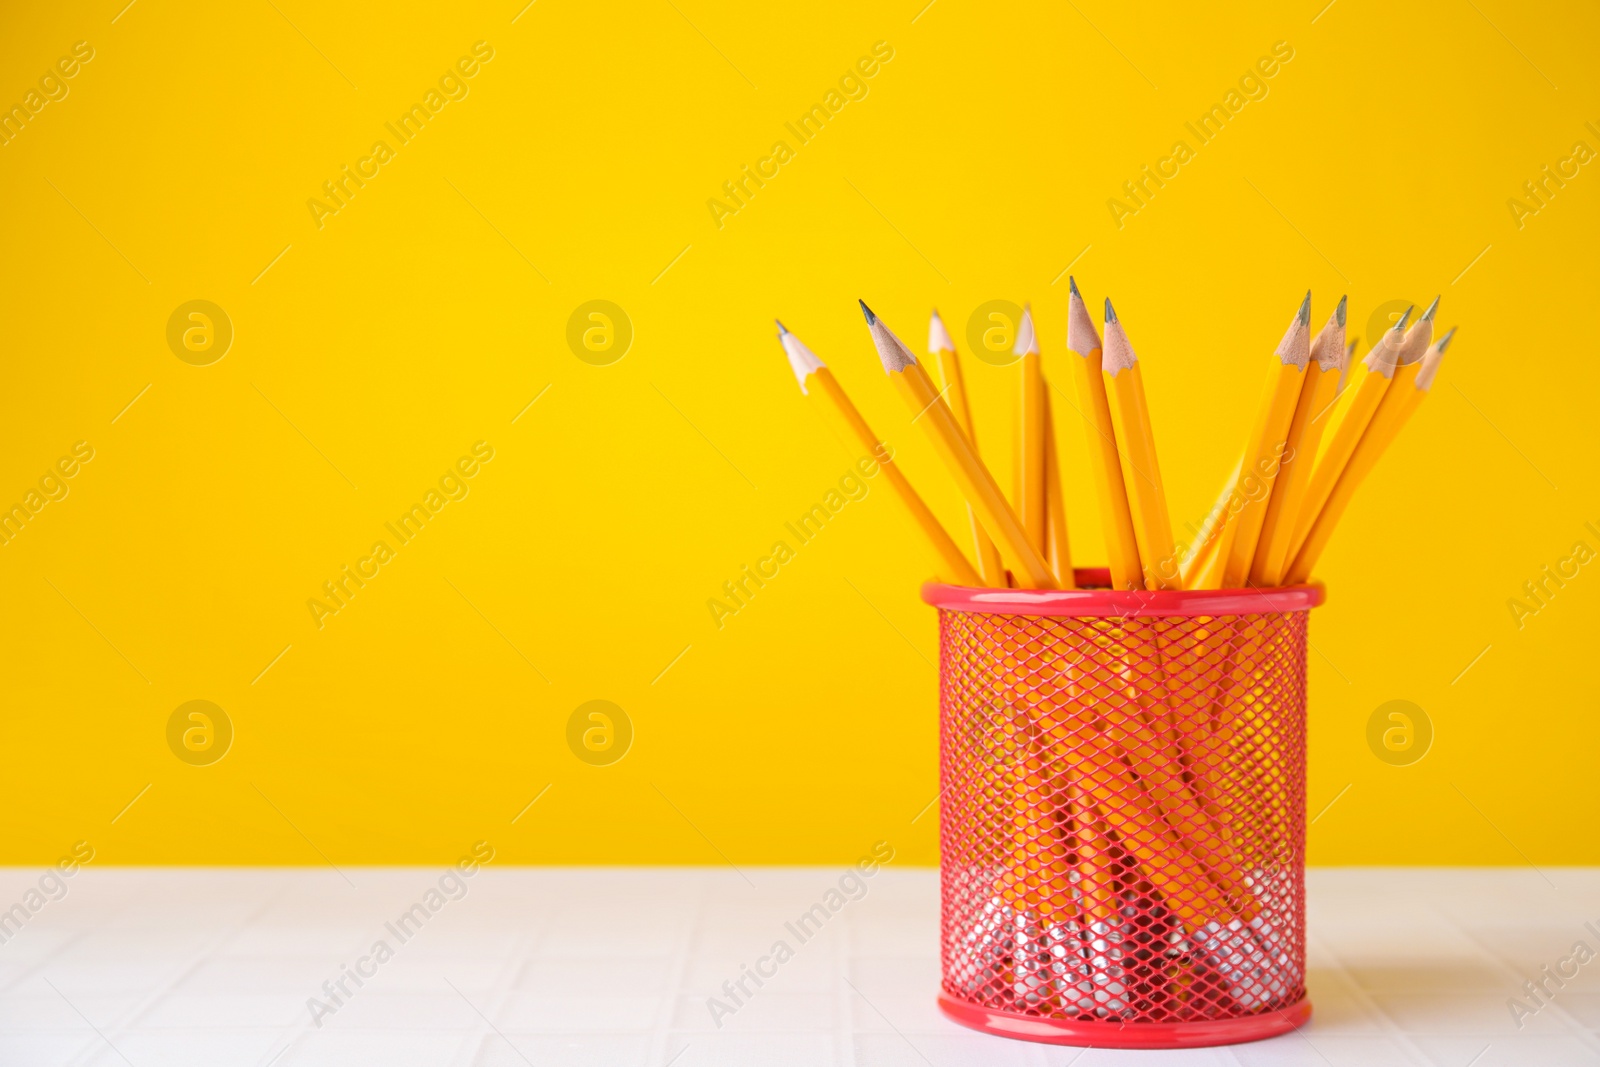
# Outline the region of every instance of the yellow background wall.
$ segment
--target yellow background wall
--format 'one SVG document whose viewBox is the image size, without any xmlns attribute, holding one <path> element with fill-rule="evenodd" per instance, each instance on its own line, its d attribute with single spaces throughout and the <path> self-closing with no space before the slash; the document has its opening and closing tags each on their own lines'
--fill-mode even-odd
<svg viewBox="0 0 1600 1067">
<path fill-rule="evenodd" d="M 1227 16 L 1188 4 L 829 3 L 779 11 L 709 0 L 353 6 L 281 1 L 228 5 L 108 0 L 0 15 L 0 101 L 17 102 L 80 40 L 94 56 L 0 153 L 7 253 L 0 260 L 0 502 L 20 501 L 79 440 L 95 455 L 0 553 L 6 773 L 0 777 L 0 862 L 48 862 L 84 838 L 112 863 L 444 862 L 485 838 L 504 862 L 844 862 L 884 838 L 906 863 L 936 859 L 936 759 L 935 618 L 916 593 L 931 564 L 879 479 L 720 631 L 705 604 L 831 487 L 854 459 L 798 394 L 770 326 L 776 314 L 822 354 L 952 525 L 958 503 L 877 366 L 854 300 L 863 296 L 919 350 L 932 304 L 959 334 L 986 300 L 1033 301 L 1048 359 L 1061 352 L 1068 264 L 1093 302 L 1112 295 L 1143 360 L 1174 517 L 1198 520 L 1238 451 L 1270 351 L 1307 286 L 1318 324 L 1346 291 L 1357 330 L 1387 302 L 1444 295 L 1440 323 L 1462 327 L 1435 394 L 1363 492 L 1321 568 L 1331 599 L 1313 618 L 1311 814 L 1314 862 L 1600 863 L 1593 804 L 1599 575 L 1591 563 L 1519 629 L 1506 603 L 1581 540 L 1600 550 L 1592 343 L 1600 173 L 1592 162 L 1520 221 L 1507 203 L 1581 141 L 1600 151 L 1594 8 L 1574 3 L 1248 5 Z M 480 440 L 494 449 L 468 487 L 320 629 L 307 605 Z M 1437 737 L 1420 763 L 1389 767 L 1367 749 L 1367 717 L 1393 698 L 1424 708 Z M 623 707 L 636 735 L 620 763 L 586 766 L 566 745 L 568 716 L 592 698 Z M 603 367 L 578 360 L 565 339 L 573 309 L 595 298 L 623 307 L 635 333 L 626 357 Z M 224 708 L 236 736 L 222 761 L 188 766 L 166 740 L 173 709 L 197 698 Z M 236 335 L 221 361 L 194 367 L 168 348 L 168 317 L 195 298 L 223 308 Z M 1294 54 L 1209 145 L 1185 130 L 1281 40 Z M 894 54 L 809 145 L 785 130 L 880 41 Z M 385 130 L 481 40 L 494 54 L 408 145 Z M 1079 427 L 1060 437 L 1078 561 L 1103 559 Z M 1196 157 L 1120 228 L 1106 202 L 1182 138 Z M 706 202 L 782 139 L 794 158 L 720 228 Z M 321 227 L 306 203 L 383 139 L 395 156 Z M 981 427 L 1009 418 L 1009 372 L 969 361 Z"/>
</svg>

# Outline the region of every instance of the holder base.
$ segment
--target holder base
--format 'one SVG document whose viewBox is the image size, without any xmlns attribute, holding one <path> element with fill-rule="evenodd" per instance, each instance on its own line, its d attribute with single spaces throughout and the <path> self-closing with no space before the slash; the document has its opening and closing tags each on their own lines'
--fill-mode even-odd
<svg viewBox="0 0 1600 1067">
<path fill-rule="evenodd" d="M 975 1006 L 941 993 L 938 998 L 939 1009 L 948 1017 L 963 1026 L 999 1036 L 1042 1043 L 1101 1048 L 1134 1049 L 1169 1049 L 1205 1047 L 1253 1042 L 1285 1034 L 1307 1023 L 1311 1015 L 1311 1003 L 1306 997 L 1284 1009 L 1230 1019 L 1171 1023 L 1130 1023 L 1119 1025 L 1105 1020 L 1083 1021 L 1047 1018 Z"/>
</svg>

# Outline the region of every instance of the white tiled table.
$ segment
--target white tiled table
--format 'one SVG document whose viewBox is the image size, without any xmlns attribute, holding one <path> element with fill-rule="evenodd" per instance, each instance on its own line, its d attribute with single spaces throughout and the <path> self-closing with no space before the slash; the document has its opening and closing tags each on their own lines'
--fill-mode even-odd
<svg viewBox="0 0 1600 1067">
<path fill-rule="evenodd" d="M 246 1067 L 332 1065 L 743 1067 L 1050 1067 L 1143 1064 L 1480 1067 L 1600 1063 L 1600 958 L 1589 964 L 1519 1031 L 1506 1004 L 1527 977 L 1567 956 L 1578 939 L 1600 950 L 1584 921 L 1600 926 L 1600 870 L 1320 870 L 1311 874 L 1310 987 L 1316 1015 L 1307 1031 L 1258 1044 L 1176 1053 L 1086 1051 L 989 1038 L 946 1022 L 937 1011 L 937 880 L 933 871 L 886 869 L 803 946 L 783 929 L 839 878 L 832 869 L 485 869 L 402 945 L 385 927 L 435 885 L 441 870 L 381 868 L 315 869 L 88 869 L 0 947 L 0 1064 Z M 706 1000 L 783 937 L 798 952 L 719 1030 Z M 396 951 L 336 1012 L 315 1026 L 306 1003 L 383 937 Z M 40 871 L 0 869 L 0 909 L 22 899 Z"/>
</svg>

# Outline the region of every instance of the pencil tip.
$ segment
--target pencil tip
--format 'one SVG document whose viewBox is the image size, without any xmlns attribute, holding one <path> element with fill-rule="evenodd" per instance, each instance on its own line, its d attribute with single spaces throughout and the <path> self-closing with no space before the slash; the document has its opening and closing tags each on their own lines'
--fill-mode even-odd
<svg viewBox="0 0 1600 1067">
<path fill-rule="evenodd" d="M 1111 302 L 1109 298 L 1105 298 L 1105 322 L 1108 324 L 1117 323 L 1118 319 Z"/>
<path fill-rule="evenodd" d="M 1359 343 L 1359 339 L 1352 339 L 1349 343 L 1347 349 L 1347 357 L 1353 357 Z"/>
<path fill-rule="evenodd" d="M 1069 290 L 1070 294 L 1077 296 L 1081 299 L 1081 294 L 1077 286 L 1074 277 L 1069 275 Z"/>
<path fill-rule="evenodd" d="M 1305 296 L 1298 312 L 1298 320 L 1303 326 L 1309 323 L 1311 297 L 1311 292 L 1309 289 Z"/>
<path fill-rule="evenodd" d="M 865 304 L 863 300 L 858 299 L 858 303 L 862 311 L 869 326 L 876 324 L 877 318 L 870 308 Z"/>
<path fill-rule="evenodd" d="M 1432 303 L 1428 307 L 1418 321 L 1431 321 L 1434 317 L 1441 298 L 1440 296 L 1436 296 Z"/>
<path fill-rule="evenodd" d="M 1341 297 L 1336 309 L 1335 316 L 1337 324 L 1342 327 L 1346 324 L 1347 308 L 1347 294 Z"/>
<path fill-rule="evenodd" d="M 936 355 L 955 352 L 955 346 L 939 313 L 935 307 L 931 313 L 929 323 L 929 332 L 928 351 L 930 355 Z"/>
<path fill-rule="evenodd" d="M 1392 329 L 1399 332 L 1405 328 L 1411 314 L 1414 309 L 1414 305 L 1407 308 L 1405 312 Z"/>
<path fill-rule="evenodd" d="M 774 319 L 775 322 L 778 328 L 780 336 L 789 332 L 780 320 Z"/>
<path fill-rule="evenodd" d="M 1440 354 L 1443 354 L 1448 347 L 1458 327 L 1452 327 L 1444 336 L 1437 341 L 1435 347 Z"/>
</svg>

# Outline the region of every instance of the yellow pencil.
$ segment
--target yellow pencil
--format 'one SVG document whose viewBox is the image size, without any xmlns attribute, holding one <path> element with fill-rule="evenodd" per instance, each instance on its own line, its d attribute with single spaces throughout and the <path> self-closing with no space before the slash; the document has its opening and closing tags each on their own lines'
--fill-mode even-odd
<svg viewBox="0 0 1600 1067">
<path fill-rule="evenodd" d="M 1042 554 L 1047 551 L 1047 534 L 1044 411 L 1045 396 L 1040 354 L 1030 308 L 1025 305 L 1018 327 L 1013 352 L 1017 357 L 1019 380 L 1018 411 L 1018 441 L 1016 471 L 1017 487 L 1013 503 L 1030 542 Z"/>
<path fill-rule="evenodd" d="M 1295 530 L 1287 556 L 1291 560 L 1297 556 L 1309 533 L 1311 524 L 1326 502 L 1390 385 L 1401 356 L 1401 350 L 1411 335 L 1405 330 L 1412 309 L 1407 309 L 1395 326 L 1386 332 L 1363 360 L 1366 371 L 1361 383 L 1346 406 L 1326 448 L 1316 462 L 1307 491 L 1295 523 Z M 1423 318 L 1430 318 L 1437 306 L 1437 298 Z"/>
<path fill-rule="evenodd" d="M 1261 529 L 1258 546 L 1249 573 L 1249 584 L 1259 587 L 1276 586 L 1282 579 L 1294 530 L 1295 520 L 1308 487 L 1317 450 L 1348 365 L 1344 342 L 1347 297 L 1342 297 L 1334 313 L 1313 342 L 1298 400 L 1285 438 L 1279 473 L 1274 483 Z"/>
<path fill-rule="evenodd" d="M 1205 577 L 1212 566 L 1221 566 L 1216 561 L 1218 544 L 1229 520 L 1235 492 L 1243 464 L 1242 455 L 1226 480 L 1218 498 L 1203 520 L 1194 540 L 1188 547 L 1180 563 L 1180 572 L 1185 588 L 1208 588 Z"/>
<path fill-rule="evenodd" d="M 1277 359 L 1270 372 L 1256 421 L 1244 453 L 1238 487 L 1246 491 L 1234 502 L 1234 512 L 1222 534 L 1217 553 L 1223 560 L 1221 588 L 1240 588 L 1247 583 L 1269 499 L 1284 453 L 1286 439 L 1302 388 L 1309 355 L 1309 319 L 1311 295 L 1309 291 L 1275 352 Z"/>
<path fill-rule="evenodd" d="M 1137 358 L 1108 298 L 1105 303 L 1105 338 L 1101 366 L 1111 381 L 1109 392 L 1115 417 L 1115 437 L 1125 458 L 1124 482 L 1127 487 L 1145 585 L 1149 589 L 1181 588 L 1166 500 Z"/>
<path fill-rule="evenodd" d="M 1306 581 L 1340 518 L 1356 491 L 1430 390 L 1444 354 L 1454 334 L 1453 329 L 1429 348 L 1422 360 L 1411 362 L 1399 368 L 1377 411 L 1324 506 L 1314 520 L 1307 538 L 1289 569 L 1288 580 L 1292 585 Z"/>
<path fill-rule="evenodd" d="M 1189 546 L 1181 565 L 1185 588 L 1213 588 L 1220 584 L 1223 561 L 1218 556 L 1216 549 L 1236 504 L 1236 494 L 1243 463 L 1242 455 L 1232 470 L 1216 502 L 1204 520 L 1193 544 Z M 1352 358 L 1358 342 L 1351 340 L 1339 365 L 1340 371 L 1335 379 L 1328 379 L 1334 384 L 1334 401 L 1342 397 Z M 1322 434 L 1321 427 L 1333 422 L 1334 403 L 1329 403 L 1313 416 L 1311 427 L 1320 441 Z M 1302 475 L 1309 480 L 1317 451 L 1315 445 L 1304 449 Z M 1318 350 L 1313 342 L 1313 355 Z"/>
<path fill-rule="evenodd" d="M 950 408 L 975 455 L 980 451 L 960 358 L 943 321 L 935 308 L 930 317 L 929 334 L 929 354 L 937 359 Z M 983 529 L 973 508 L 967 504 L 967 512 L 975 549 L 977 567 L 984 585 L 1003 589 L 1007 584 L 1005 570 L 999 551 L 993 541 Z"/>
<path fill-rule="evenodd" d="M 913 420 L 921 424 L 969 504 L 977 511 L 981 524 L 1013 564 L 1014 577 L 1022 588 L 1057 589 L 1055 578 L 1042 554 L 1034 547 L 988 469 L 975 454 L 955 418 L 910 350 L 861 302 L 861 306 L 886 373 L 912 411 Z"/>
<path fill-rule="evenodd" d="M 942 563 L 940 578 L 967 586 L 980 586 L 984 583 L 955 543 L 893 461 L 890 451 L 873 432 L 825 364 L 779 322 L 779 338 L 803 394 L 812 396 L 811 385 L 819 386 L 817 393 L 841 420 L 860 446 L 877 461 L 887 480 L 937 553 Z"/>
<path fill-rule="evenodd" d="M 1120 461 L 1113 420 L 1102 372 L 1102 342 L 1073 278 L 1069 277 L 1068 350 L 1075 358 L 1069 360 L 1073 370 L 1099 504 L 1112 585 L 1120 589 L 1136 589 L 1144 586 L 1136 535 Z"/>
<path fill-rule="evenodd" d="M 1046 557 L 1062 589 L 1076 589 L 1075 574 L 1073 568 L 1057 446 L 1053 407 L 1047 392 L 1043 396 L 1043 430 L 1045 454 L 1044 470 L 1046 494 L 1047 529 L 1046 534 Z"/>
</svg>

